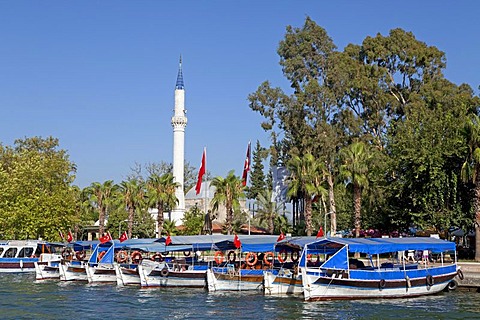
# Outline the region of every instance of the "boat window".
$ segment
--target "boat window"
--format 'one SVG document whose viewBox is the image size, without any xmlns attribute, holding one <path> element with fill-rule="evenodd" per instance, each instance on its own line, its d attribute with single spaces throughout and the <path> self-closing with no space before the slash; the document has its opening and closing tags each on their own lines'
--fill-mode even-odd
<svg viewBox="0 0 480 320">
<path fill-rule="evenodd" d="M 30 247 L 26 247 L 21 249 L 18 256 L 19 258 L 28 257 L 32 256 L 34 250 L 32 250 L 34 249 Z"/>
<path fill-rule="evenodd" d="M 4 248 L 0 248 L 0 258 L 4 250 Z"/>
<path fill-rule="evenodd" d="M 4 257 L 5 258 L 13 258 L 15 257 L 17 252 L 17 248 L 10 248 L 5 252 Z"/>
</svg>

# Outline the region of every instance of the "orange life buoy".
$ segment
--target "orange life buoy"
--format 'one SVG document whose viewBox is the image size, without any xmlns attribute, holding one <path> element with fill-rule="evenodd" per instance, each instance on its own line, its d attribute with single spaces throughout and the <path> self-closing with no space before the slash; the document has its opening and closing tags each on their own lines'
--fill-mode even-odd
<svg viewBox="0 0 480 320">
<path fill-rule="evenodd" d="M 288 257 L 288 255 L 286 251 L 287 250 L 281 250 L 278 255 L 278 257 L 277 257 L 280 263 L 285 263 Z"/>
<path fill-rule="evenodd" d="M 246 264 L 250 266 L 254 266 L 258 261 L 257 255 L 253 252 L 249 252 L 246 256 L 245 258 Z"/>
<path fill-rule="evenodd" d="M 263 263 L 264 261 L 265 265 L 270 266 L 273 264 L 274 257 L 274 253 L 272 252 L 266 252 L 264 256 Z"/>
<path fill-rule="evenodd" d="M 79 251 L 78 250 L 75 254 L 76 259 L 80 261 L 84 259 L 86 255 L 85 251 L 83 250 Z"/>
<path fill-rule="evenodd" d="M 164 260 L 162 255 L 161 254 L 157 252 L 157 253 L 152 256 L 151 259 L 152 261 L 161 262 Z"/>
<path fill-rule="evenodd" d="M 136 263 L 136 264 L 140 263 L 140 262 L 143 258 L 141 253 L 139 251 L 135 251 L 131 254 L 131 258 L 132 262 Z"/>
<path fill-rule="evenodd" d="M 215 254 L 215 255 L 214 259 L 217 264 L 221 264 L 224 260 L 224 256 L 223 252 L 219 251 L 218 250 Z"/>
<path fill-rule="evenodd" d="M 118 263 L 125 263 L 128 259 L 128 255 L 126 251 L 122 250 L 118 252 L 116 256 L 116 259 Z"/>
<path fill-rule="evenodd" d="M 97 257 L 97 261 L 99 262 L 104 256 L 106 253 L 106 251 L 103 251 L 99 253 Z"/>
</svg>

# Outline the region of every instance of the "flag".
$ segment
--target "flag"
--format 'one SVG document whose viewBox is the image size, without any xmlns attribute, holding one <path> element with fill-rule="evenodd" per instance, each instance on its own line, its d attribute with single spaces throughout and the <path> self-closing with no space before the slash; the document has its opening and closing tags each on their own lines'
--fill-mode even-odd
<svg viewBox="0 0 480 320">
<path fill-rule="evenodd" d="M 67 241 L 70 242 L 73 240 L 73 236 L 70 230 L 69 231 L 67 237 Z"/>
<path fill-rule="evenodd" d="M 316 238 L 322 237 L 324 236 L 324 232 L 322 227 L 320 225 L 320 228 L 316 236 Z"/>
<path fill-rule="evenodd" d="M 234 239 L 234 241 L 233 242 L 235 247 L 238 249 L 241 247 L 241 242 L 238 237 L 236 233 Z"/>
<path fill-rule="evenodd" d="M 112 240 L 112 238 L 109 232 L 105 234 L 103 234 L 105 235 L 99 238 L 100 243 L 103 243 L 101 244 L 108 242 Z"/>
<path fill-rule="evenodd" d="M 277 239 L 277 242 L 284 240 L 286 238 L 284 234 L 283 233 L 282 231 L 281 233 Z"/>
<path fill-rule="evenodd" d="M 168 235 L 165 241 L 165 245 L 168 246 L 170 244 L 171 244 L 172 241 L 170 235 Z"/>
<path fill-rule="evenodd" d="M 62 240 L 65 241 L 65 239 L 64 235 L 62 231 L 59 231 L 59 235 Z"/>
<path fill-rule="evenodd" d="M 196 192 L 196 196 L 197 195 L 199 194 L 201 190 L 202 178 L 206 171 L 206 148 L 204 148 L 203 154 L 202 156 L 201 165 L 199 169 L 197 183 L 195 188 Z"/>
<path fill-rule="evenodd" d="M 119 238 L 119 241 L 122 242 L 126 241 L 127 239 L 128 241 L 128 236 L 126 230 L 124 233 L 123 232 Z"/>
<path fill-rule="evenodd" d="M 250 150 L 251 144 L 249 141 L 247 149 L 246 158 L 244 164 L 244 166 L 242 178 L 242 182 L 243 186 L 246 186 L 247 182 L 247 177 L 248 173 L 250 170 Z"/>
</svg>

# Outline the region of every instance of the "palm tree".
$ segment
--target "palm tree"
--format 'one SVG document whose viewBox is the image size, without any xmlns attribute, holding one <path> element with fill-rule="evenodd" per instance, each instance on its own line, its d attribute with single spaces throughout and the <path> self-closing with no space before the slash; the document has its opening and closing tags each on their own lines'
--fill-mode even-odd
<svg viewBox="0 0 480 320">
<path fill-rule="evenodd" d="M 480 262 L 480 117 L 474 114 L 467 122 L 464 129 L 464 134 L 468 147 L 468 153 L 467 158 L 461 168 L 461 177 L 464 182 L 472 181 L 474 185 L 475 203 L 474 201 L 475 221 L 475 260 Z"/>
<path fill-rule="evenodd" d="M 258 214 L 257 216 L 261 224 L 265 223 L 267 226 L 267 230 L 269 234 L 274 234 L 275 226 L 274 222 L 278 219 L 279 214 L 283 207 L 282 204 L 277 203 L 271 201 L 272 195 L 272 189 L 264 189 L 264 190 L 257 194 L 258 208 Z"/>
<path fill-rule="evenodd" d="M 226 229 L 228 235 L 232 234 L 232 227 L 234 211 L 235 209 L 240 207 L 239 199 L 246 197 L 243 192 L 245 187 L 243 185 L 242 180 L 238 177 L 234 175 L 234 171 L 230 171 L 226 178 L 220 177 L 220 176 L 213 179 L 211 185 L 215 187 L 216 189 L 215 193 L 211 202 L 213 210 L 214 211 L 218 210 L 220 204 L 224 204 L 226 209 Z"/>
<path fill-rule="evenodd" d="M 145 193 L 143 183 L 136 179 L 132 179 L 121 182 L 120 187 L 121 197 L 128 213 L 128 225 L 127 229 L 128 237 L 131 238 L 132 236 L 133 225 L 136 208 L 143 205 Z"/>
<path fill-rule="evenodd" d="M 180 185 L 174 181 L 173 173 L 166 173 L 160 176 L 154 173 L 148 178 L 147 183 L 147 189 L 148 197 L 150 205 L 156 207 L 158 211 L 157 218 L 157 236 L 161 237 L 164 225 L 164 212 L 169 209 L 173 208 L 178 204 L 178 200 L 175 194 L 175 190 Z"/>
<path fill-rule="evenodd" d="M 165 220 L 163 225 L 163 229 L 167 235 L 172 235 L 172 236 L 177 234 L 178 230 L 176 227 L 175 221 L 167 220 Z"/>
<path fill-rule="evenodd" d="M 101 237 L 105 230 L 105 218 L 108 211 L 108 207 L 112 204 L 114 200 L 114 196 L 118 186 L 114 184 L 113 180 L 107 180 L 102 184 L 98 182 L 93 182 L 90 186 L 86 188 L 86 192 L 88 195 L 90 202 L 97 208 L 99 219 L 99 233 Z"/>
<path fill-rule="evenodd" d="M 305 205 L 305 211 L 304 213 L 307 236 L 311 236 L 313 231 L 312 224 L 312 205 L 314 196 L 325 193 L 325 189 L 322 187 L 323 171 L 323 164 L 315 159 L 313 155 L 307 153 L 304 157 L 294 156 L 287 164 L 287 166 L 290 171 L 290 175 L 288 179 L 289 188 L 287 194 L 289 198 L 301 196 L 303 198 Z"/>
<path fill-rule="evenodd" d="M 343 163 L 340 167 L 340 176 L 353 186 L 354 215 L 355 236 L 359 238 L 361 225 L 361 211 L 362 189 L 368 186 L 368 163 L 371 157 L 364 143 L 360 142 L 355 142 L 346 148 L 341 150 L 341 156 Z"/>
</svg>

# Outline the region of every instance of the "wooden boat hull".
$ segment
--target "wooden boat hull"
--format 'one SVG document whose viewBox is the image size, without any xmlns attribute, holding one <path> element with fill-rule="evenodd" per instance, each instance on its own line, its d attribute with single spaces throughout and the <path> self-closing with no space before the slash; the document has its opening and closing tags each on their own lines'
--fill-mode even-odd
<svg viewBox="0 0 480 320">
<path fill-rule="evenodd" d="M 263 274 L 251 275 L 244 274 L 240 274 L 237 272 L 224 273 L 216 272 L 210 269 L 207 272 L 207 278 L 208 290 L 209 292 L 222 291 L 263 291 Z"/>
<path fill-rule="evenodd" d="M 59 264 L 60 281 L 88 281 L 87 272 L 86 274 L 85 264 L 74 265 L 68 262 L 64 263 Z"/>
<path fill-rule="evenodd" d="M 206 284 L 206 270 L 172 270 L 165 266 L 151 268 L 141 265 L 138 268 L 140 276 L 141 287 L 181 287 L 200 288 L 204 288 Z"/>
<path fill-rule="evenodd" d="M 59 266 L 60 262 L 59 261 L 55 264 L 54 264 L 46 262 L 35 262 L 36 281 L 37 280 L 58 279 L 60 279 L 60 275 Z"/>
<path fill-rule="evenodd" d="M 99 264 L 97 265 L 86 265 L 86 269 L 87 277 L 89 283 L 116 283 L 117 279 L 116 272 L 113 264 Z"/>
<path fill-rule="evenodd" d="M 289 273 L 281 272 L 277 275 L 273 274 L 272 272 L 266 271 L 264 274 L 264 293 L 267 295 L 287 295 L 291 294 L 295 295 L 299 295 L 303 294 L 303 286 L 302 279 L 300 275 L 296 275 L 292 272 Z"/>
<path fill-rule="evenodd" d="M 135 268 L 130 268 L 117 264 L 115 264 L 115 268 L 117 283 L 117 285 L 122 286 L 140 286 L 141 282 L 140 280 L 140 276 L 138 270 L 138 266 Z"/>
<path fill-rule="evenodd" d="M 34 263 L 38 261 L 38 258 L 2 258 L 0 261 L 0 273 L 20 273 L 35 272 L 35 267 Z"/>
</svg>

